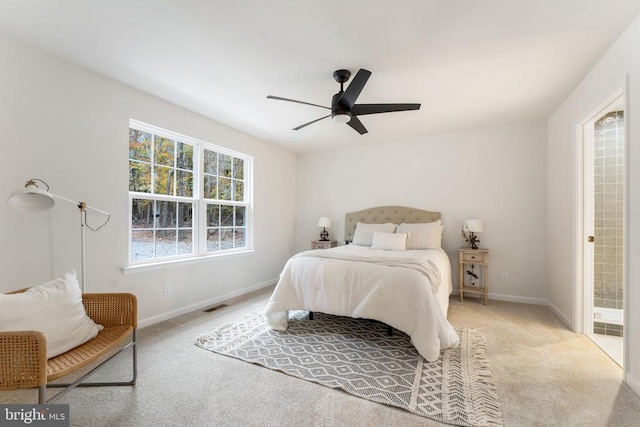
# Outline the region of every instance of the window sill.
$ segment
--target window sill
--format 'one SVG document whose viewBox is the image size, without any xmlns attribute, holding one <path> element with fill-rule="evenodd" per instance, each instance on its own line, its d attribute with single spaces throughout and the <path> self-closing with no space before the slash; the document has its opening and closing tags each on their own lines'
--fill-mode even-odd
<svg viewBox="0 0 640 427">
<path fill-rule="evenodd" d="M 247 251 L 231 252 L 222 254 L 206 255 L 189 258 L 154 262 L 127 266 L 122 268 L 123 275 L 156 270 L 165 268 L 178 267 L 194 264 L 197 264 L 207 262 L 218 259 L 227 259 L 231 258 L 255 255 L 258 251 L 256 250 L 245 250 Z"/>
</svg>

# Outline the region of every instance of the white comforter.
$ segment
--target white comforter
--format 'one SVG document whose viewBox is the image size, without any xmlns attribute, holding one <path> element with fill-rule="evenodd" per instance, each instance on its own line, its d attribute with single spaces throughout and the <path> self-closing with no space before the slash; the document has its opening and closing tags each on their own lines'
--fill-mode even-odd
<svg viewBox="0 0 640 427">
<path fill-rule="evenodd" d="M 354 245 L 348 245 L 335 248 L 305 251 L 289 259 L 282 272 L 278 283 L 267 305 L 266 315 L 269 326 L 277 330 L 286 330 L 288 325 L 288 310 L 300 309 L 356 318 L 367 318 L 381 321 L 408 334 L 419 353 L 429 362 L 437 359 L 441 349 L 454 348 L 458 343 L 458 336 L 446 318 L 448 306 L 448 297 L 451 291 L 451 270 L 449 259 L 443 250 L 382 251 Z"/>
</svg>

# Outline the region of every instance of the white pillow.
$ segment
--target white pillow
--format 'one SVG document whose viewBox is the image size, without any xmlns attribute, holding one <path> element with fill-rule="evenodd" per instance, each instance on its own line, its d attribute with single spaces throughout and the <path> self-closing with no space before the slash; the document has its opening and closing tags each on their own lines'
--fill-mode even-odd
<svg viewBox="0 0 640 427">
<path fill-rule="evenodd" d="M 374 231 L 371 249 L 386 250 L 398 251 L 402 251 L 406 250 L 407 233 L 389 233 Z"/>
<path fill-rule="evenodd" d="M 356 245 L 363 246 L 371 246 L 373 242 L 373 232 L 376 231 L 391 233 L 394 233 L 396 225 L 392 223 L 378 224 L 374 224 L 360 223 L 358 222 L 356 226 L 352 243 Z"/>
<path fill-rule="evenodd" d="M 82 294 L 77 280 L 75 270 L 66 274 L 64 279 L 58 279 L 33 287 L 22 293 L 16 294 L 0 294 L 0 331 L 26 331 L 31 330 L 40 331 L 45 334 L 47 346 L 47 358 L 54 357 L 82 344 L 95 337 L 104 327 L 93 322 L 91 318 L 87 316 L 82 300 Z"/>
<path fill-rule="evenodd" d="M 443 228 L 441 224 L 441 220 L 438 220 L 430 223 L 415 223 L 409 224 L 403 223 L 398 226 L 396 232 L 405 232 L 408 234 L 407 245 L 407 249 L 441 249 L 441 238 Z"/>
</svg>

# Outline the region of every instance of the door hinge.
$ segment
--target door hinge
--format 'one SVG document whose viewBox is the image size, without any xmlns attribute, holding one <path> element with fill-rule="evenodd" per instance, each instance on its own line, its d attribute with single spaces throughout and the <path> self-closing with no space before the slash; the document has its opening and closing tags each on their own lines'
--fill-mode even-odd
<svg viewBox="0 0 640 427">
<path fill-rule="evenodd" d="M 593 243 L 595 241 L 595 237 L 593 236 L 588 236 L 588 242 Z"/>
</svg>

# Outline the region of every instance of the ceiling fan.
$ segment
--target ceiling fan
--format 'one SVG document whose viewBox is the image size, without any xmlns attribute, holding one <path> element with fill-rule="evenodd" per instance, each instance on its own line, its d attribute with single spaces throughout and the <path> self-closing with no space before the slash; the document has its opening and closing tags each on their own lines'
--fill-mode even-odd
<svg viewBox="0 0 640 427">
<path fill-rule="evenodd" d="M 392 104 L 357 104 L 355 103 L 371 74 L 369 70 L 361 69 L 358 71 L 345 91 L 343 85 L 348 81 L 351 76 L 351 71 L 344 69 L 334 71 L 333 75 L 334 79 L 340 84 L 340 91 L 333 96 L 332 100 L 331 107 L 324 106 L 302 101 L 270 95 L 266 98 L 297 103 L 314 106 L 331 110 L 331 114 L 327 115 L 293 128 L 293 130 L 299 130 L 305 127 L 328 117 L 332 117 L 335 122 L 347 124 L 362 135 L 368 132 L 357 116 L 400 111 L 419 110 L 421 104 L 412 103 Z"/>
</svg>

